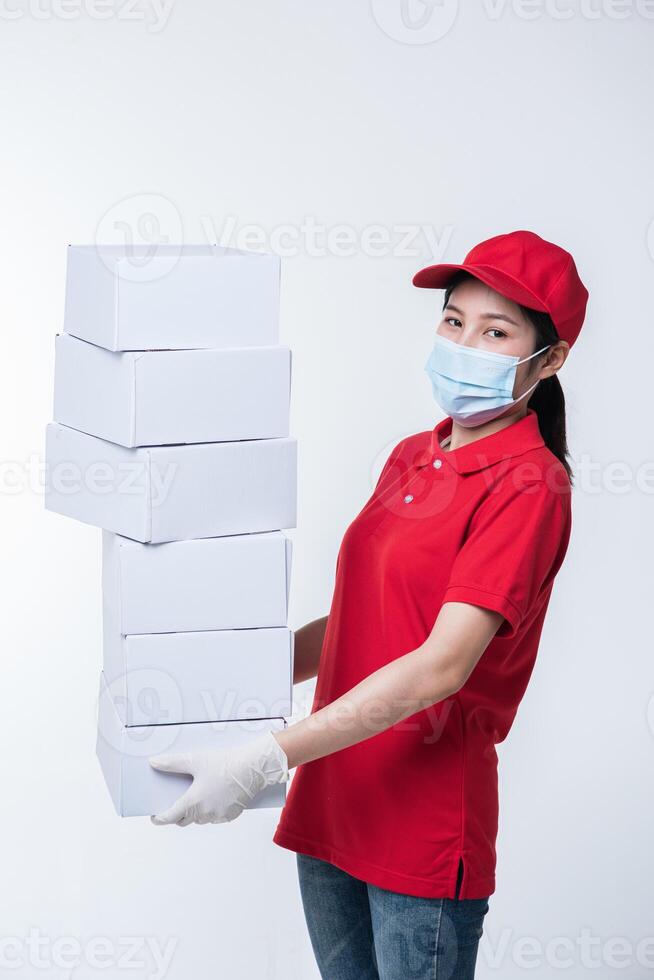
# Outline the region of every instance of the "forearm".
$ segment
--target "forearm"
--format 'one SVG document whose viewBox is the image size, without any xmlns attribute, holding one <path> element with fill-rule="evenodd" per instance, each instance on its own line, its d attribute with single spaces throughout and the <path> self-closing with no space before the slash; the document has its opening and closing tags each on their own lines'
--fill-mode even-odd
<svg viewBox="0 0 654 980">
<path fill-rule="evenodd" d="M 293 684 L 300 683 L 317 675 L 324 636 L 328 617 L 326 616 L 310 622 L 294 632 L 294 659 Z"/>
<path fill-rule="evenodd" d="M 288 757 L 289 769 L 362 741 L 453 694 L 460 687 L 458 673 L 444 658 L 439 661 L 424 645 L 389 663 L 371 674 L 345 694 L 301 721 L 274 735 Z"/>
</svg>

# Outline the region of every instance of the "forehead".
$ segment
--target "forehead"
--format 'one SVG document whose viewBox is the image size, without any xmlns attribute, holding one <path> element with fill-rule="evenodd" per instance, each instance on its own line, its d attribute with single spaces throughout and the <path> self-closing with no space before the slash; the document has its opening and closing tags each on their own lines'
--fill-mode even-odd
<svg viewBox="0 0 654 980">
<path fill-rule="evenodd" d="M 448 300 L 448 305 L 452 304 L 469 312 L 482 313 L 499 313 L 509 316 L 519 324 L 529 325 L 517 304 L 478 279 L 470 279 L 458 284 L 452 291 Z"/>
</svg>

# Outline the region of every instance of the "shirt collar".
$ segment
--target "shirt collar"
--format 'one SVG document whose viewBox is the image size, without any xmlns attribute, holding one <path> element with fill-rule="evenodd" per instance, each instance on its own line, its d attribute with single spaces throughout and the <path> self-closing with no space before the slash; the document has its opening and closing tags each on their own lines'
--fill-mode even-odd
<svg viewBox="0 0 654 980">
<path fill-rule="evenodd" d="M 451 433 L 453 421 L 450 415 L 438 422 L 430 434 L 429 445 L 418 456 L 416 463 L 419 467 L 432 463 L 436 457 L 450 464 L 457 473 L 464 474 L 480 470 L 494 464 L 522 454 L 529 450 L 543 446 L 544 442 L 538 424 L 538 416 L 534 409 L 529 409 L 523 417 L 502 429 L 453 450 L 441 450 L 440 443 Z"/>
</svg>

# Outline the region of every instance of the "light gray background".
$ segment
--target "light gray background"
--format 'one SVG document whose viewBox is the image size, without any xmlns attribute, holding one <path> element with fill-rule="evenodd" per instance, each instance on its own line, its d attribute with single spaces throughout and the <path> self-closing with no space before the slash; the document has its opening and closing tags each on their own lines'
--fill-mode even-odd
<svg viewBox="0 0 654 980">
<path fill-rule="evenodd" d="M 221 241 L 283 254 L 281 342 L 293 348 L 292 432 L 299 440 L 299 523 L 294 538 L 291 627 L 327 613 L 341 533 L 365 501 L 389 448 L 405 434 L 432 427 L 441 416 L 424 372 L 443 293 L 414 289 L 411 274 L 432 260 L 458 261 L 482 238 L 519 228 L 531 229 L 571 250 L 591 294 L 586 325 L 562 372 L 576 480 L 571 548 L 557 580 L 532 681 L 501 755 L 501 806 L 497 883 L 479 953 L 478 977 L 644 977 L 654 962 L 652 823 L 654 740 L 651 624 L 653 499 L 652 336 L 654 157 L 651 111 L 654 4 L 602 1 L 430 3 L 385 2 L 176 2 L 166 8 L 6 0 L 0 12 L 2 356 L 2 427 L 3 675 L 0 690 L 3 801 L 0 930 L 13 977 L 147 977 L 311 980 L 318 976 L 304 926 L 293 853 L 270 843 L 278 812 L 250 812 L 230 825 L 178 829 L 115 817 L 94 756 L 96 695 L 100 656 L 100 531 L 45 512 L 38 487 L 46 421 L 51 417 L 54 335 L 62 325 L 66 242 L 146 240 L 152 234 L 189 242 Z M 169 968 L 158 971 L 145 943 L 174 946 Z M 96 938 L 107 937 L 103 971 L 87 963 Z M 309 707 L 313 685 L 296 687 L 298 720 Z M 260 228 L 261 241 L 238 240 L 246 224 Z M 81 946 L 80 964 L 71 970 L 68 940 Z M 135 937 L 134 969 L 129 970 L 125 936 Z M 389 241 L 368 241 L 379 225 Z M 307 222 L 323 230 L 316 244 Z"/>
</svg>

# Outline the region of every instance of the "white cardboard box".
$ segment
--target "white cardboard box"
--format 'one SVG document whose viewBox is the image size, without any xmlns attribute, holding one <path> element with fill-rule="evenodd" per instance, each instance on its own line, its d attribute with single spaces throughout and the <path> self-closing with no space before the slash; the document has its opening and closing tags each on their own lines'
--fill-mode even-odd
<svg viewBox="0 0 654 980">
<path fill-rule="evenodd" d="M 52 421 L 46 428 L 46 460 L 45 507 L 50 510 L 143 542 L 159 542 L 291 528 L 296 526 L 297 441 L 294 437 L 135 448 L 127 448 Z"/>
<path fill-rule="evenodd" d="M 206 722 L 198 724 L 164 724 L 132 727 L 128 728 L 122 724 L 113 699 L 113 688 L 101 671 L 98 707 L 98 719 L 96 753 L 116 811 L 121 816 L 143 816 L 159 813 L 171 806 L 186 790 L 193 780 L 188 774 L 162 772 L 153 768 L 148 761 L 148 757 L 166 752 L 180 752 L 236 745 L 260 737 L 267 731 L 280 731 L 287 727 L 284 718 L 247 721 Z M 286 784 L 282 783 L 267 787 L 254 798 L 247 808 L 282 807 L 286 799 Z"/>
<path fill-rule="evenodd" d="M 159 724 L 171 724 L 286 717 L 292 715 L 293 661 L 293 632 L 286 627 L 127 635 L 113 634 L 103 650 L 103 668 L 105 677 L 111 684 L 115 702 L 122 723 L 128 726 Z"/>
<path fill-rule="evenodd" d="M 143 544 L 105 530 L 102 535 L 103 634 L 105 645 L 110 646 L 118 635 L 287 626 L 292 555 L 292 540 L 280 531 L 151 544 Z"/>
<path fill-rule="evenodd" d="M 280 256 L 245 251 L 213 245 L 166 245 L 125 247 L 118 245 L 69 245 L 67 257 L 64 327 L 66 332 L 111 350 L 185 349 L 276 345 L 279 337 Z"/>
<path fill-rule="evenodd" d="M 291 350 L 283 346 L 144 352 L 113 352 L 66 334 L 57 334 L 55 342 L 54 418 L 57 422 L 127 447 L 286 437 L 289 433 Z"/>
</svg>

